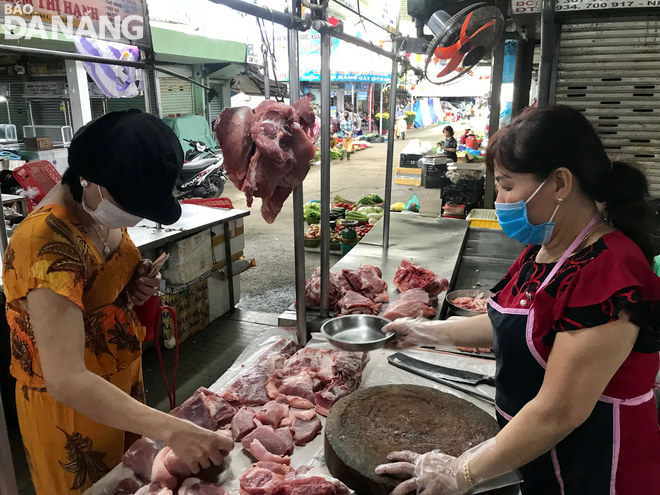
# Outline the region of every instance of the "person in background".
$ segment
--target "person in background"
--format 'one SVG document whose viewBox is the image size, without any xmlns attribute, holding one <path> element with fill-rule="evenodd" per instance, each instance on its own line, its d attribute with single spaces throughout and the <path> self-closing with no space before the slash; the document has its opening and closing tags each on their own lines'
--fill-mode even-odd
<svg viewBox="0 0 660 495">
<path fill-rule="evenodd" d="M 470 131 L 466 139 L 464 144 L 469 148 L 470 148 L 474 150 L 478 150 L 479 148 L 479 143 L 473 131 L 470 130 Z"/>
<path fill-rule="evenodd" d="M 464 130 L 464 134 L 459 138 L 459 141 L 461 145 L 465 145 L 466 144 L 466 140 L 468 135 L 471 131 L 471 129 L 469 128 L 467 128 Z"/>
<path fill-rule="evenodd" d="M 444 145 L 442 144 L 444 152 L 450 162 L 457 162 L 457 156 L 456 152 L 458 147 L 457 143 L 454 137 L 454 131 L 451 126 L 447 126 L 442 130 L 445 137 Z"/>
<path fill-rule="evenodd" d="M 346 157 L 349 161 L 352 150 L 353 146 L 353 141 L 354 123 L 350 117 L 348 112 L 344 112 L 344 117 L 340 124 L 341 137 L 343 138 L 342 148 L 343 148 L 341 160 L 342 160 Z"/>
<path fill-rule="evenodd" d="M 79 495 L 120 463 L 125 450 L 130 446 L 129 432 L 159 440 L 168 445 L 193 472 L 223 462 L 223 454 L 233 449 L 233 439 L 224 432 L 213 432 L 147 406 L 142 376 L 142 343 L 146 331 L 132 307 L 142 305 L 156 293 L 161 275 L 150 276 L 151 261 L 144 260 L 125 228 L 137 225 L 143 218 L 168 225 L 181 218 L 181 206 L 171 194 L 185 158 L 176 134 L 159 118 L 137 111 L 111 112 L 79 129 L 69 146 L 68 167 L 59 183 L 15 230 L 3 259 L 3 281 L 12 352 L 11 373 L 16 379 L 16 404 L 21 434 L 36 495 Z"/>
</svg>

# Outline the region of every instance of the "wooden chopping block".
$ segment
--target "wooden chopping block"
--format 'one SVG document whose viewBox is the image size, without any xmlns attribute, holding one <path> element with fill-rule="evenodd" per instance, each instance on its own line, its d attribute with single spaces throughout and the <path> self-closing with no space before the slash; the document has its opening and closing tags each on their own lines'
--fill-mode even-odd
<svg viewBox="0 0 660 495">
<path fill-rule="evenodd" d="M 388 461 L 386 457 L 392 451 L 408 450 L 419 453 L 425 453 L 437 449 L 449 455 L 458 456 L 468 449 L 481 443 L 499 433 L 499 427 L 495 419 L 473 404 L 459 398 L 428 387 L 409 385 L 389 385 L 362 389 L 341 400 L 333 406 L 327 418 L 325 429 L 325 459 L 331 473 L 359 495 L 388 495 L 400 481 L 390 476 L 375 475 L 375 467 Z M 510 488 L 486 493 L 518 493 Z"/>
</svg>

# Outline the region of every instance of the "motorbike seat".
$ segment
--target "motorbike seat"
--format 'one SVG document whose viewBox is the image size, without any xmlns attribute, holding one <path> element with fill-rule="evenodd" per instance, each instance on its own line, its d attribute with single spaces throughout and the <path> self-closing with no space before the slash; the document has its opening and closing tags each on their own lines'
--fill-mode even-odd
<svg viewBox="0 0 660 495">
<path fill-rule="evenodd" d="M 215 164 L 219 160 L 215 157 L 207 158 L 184 163 L 181 173 L 183 175 L 187 175 L 191 176 L 200 173 L 211 165 Z"/>
</svg>

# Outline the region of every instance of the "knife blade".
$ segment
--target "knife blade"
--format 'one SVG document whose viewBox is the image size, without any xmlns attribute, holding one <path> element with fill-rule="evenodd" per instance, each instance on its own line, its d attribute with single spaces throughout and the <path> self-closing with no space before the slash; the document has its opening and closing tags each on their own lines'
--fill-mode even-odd
<svg viewBox="0 0 660 495">
<path fill-rule="evenodd" d="M 441 377 L 437 374 L 429 372 L 409 363 L 406 363 L 393 356 L 389 356 L 388 359 L 389 364 L 404 370 L 418 375 L 457 390 L 462 392 L 468 395 L 482 400 L 491 404 L 495 404 L 495 400 L 491 397 L 479 391 Z"/>
<path fill-rule="evenodd" d="M 494 377 L 492 376 L 456 369 L 446 367 L 426 362 L 401 353 L 395 353 L 388 357 L 388 360 L 393 359 L 398 359 L 402 362 L 410 366 L 414 366 L 427 373 L 448 380 L 473 385 L 482 384 L 495 385 Z"/>
</svg>

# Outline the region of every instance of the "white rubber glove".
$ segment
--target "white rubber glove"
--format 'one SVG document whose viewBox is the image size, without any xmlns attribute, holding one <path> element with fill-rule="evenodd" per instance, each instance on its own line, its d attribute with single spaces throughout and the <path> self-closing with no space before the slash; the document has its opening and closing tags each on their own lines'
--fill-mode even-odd
<svg viewBox="0 0 660 495">
<path fill-rule="evenodd" d="M 381 331 L 386 334 L 391 332 L 395 332 L 395 337 L 389 341 L 387 347 L 395 349 L 403 349 L 415 347 L 422 345 L 450 345 L 451 343 L 445 335 L 442 327 L 447 325 L 450 322 L 438 320 L 429 320 L 425 318 L 401 318 L 385 326 Z"/>
<path fill-rule="evenodd" d="M 444 454 L 438 450 L 423 454 L 418 454 L 408 451 L 389 453 L 388 458 L 393 463 L 381 465 L 376 468 L 376 473 L 380 475 L 387 474 L 413 476 L 397 486 L 391 495 L 405 495 L 415 491 L 419 495 L 462 495 L 485 483 L 489 490 L 521 482 L 520 476 L 496 456 L 489 455 L 487 461 L 483 456 L 492 452 L 495 447 L 495 440 L 491 439 L 467 451 L 457 458 Z M 479 466 L 478 475 L 472 472 L 475 464 Z M 474 493 L 481 491 L 477 488 Z"/>
</svg>

